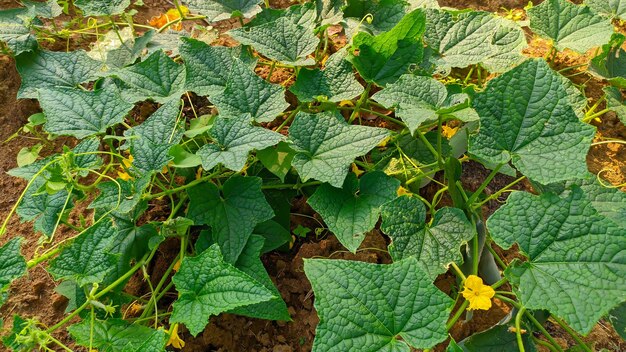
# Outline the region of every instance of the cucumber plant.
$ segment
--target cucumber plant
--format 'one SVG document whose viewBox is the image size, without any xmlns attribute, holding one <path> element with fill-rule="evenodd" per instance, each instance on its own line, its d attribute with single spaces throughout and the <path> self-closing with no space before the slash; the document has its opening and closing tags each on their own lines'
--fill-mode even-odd
<svg viewBox="0 0 626 352">
<path fill-rule="evenodd" d="M 573 336 L 579 350 L 592 350 L 582 339 L 603 316 L 623 328 L 626 293 L 626 195 L 587 171 L 586 156 L 596 133 L 591 121 L 613 109 L 624 122 L 623 90 L 626 68 L 621 47 L 625 36 L 615 33 L 611 21 L 625 15 L 623 2 L 547 0 L 526 10 L 531 31 L 553 43 L 547 59 L 524 56 L 527 40 L 520 23 L 488 12 L 440 8 L 435 0 L 405 1 L 316 0 L 276 10 L 261 1 L 184 0 L 150 25 L 134 23 L 130 0 L 85 0 L 37 2 L 22 0 L 23 7 L 0 12 L 0 36 L 4 51 L 13 54 L 22 82 L 17 97 L 38 100 L 43 112 L 33 116 L 21 131 L 46 143 L 61 136 L 68 142 L 55 154 L 39 156 L 41 146 L 24 150 L 12 175 L 28 183 L 0 228 L 0 235 L 11 236 L 10 218 L 33 222 L 33 231 L 42 234 L 37 251 L 26 259 L 20 252 L 25 239 L 14 236 L 0 248 L 0 285 L 5 303 L 10 283 L 40 265 L 59 281 L 58 291 L 70 300 L 65 317 L 50 327 L 33 318 L 13 317 L 13 329 L 2 341 L 12 350 L 72 350 L 54 335 L 66 328 L 76 345 L 99 351 L 156 351 L 184 347 L 183 328 L 195 337 L 207 327 L 210 317 L 226 312 L 255 318 L 290 321 L 287 307 L 260 260 L 260 255 L 291 244 L 290 204 L 295 197 L 304 197 L 338 241 L 350 252 L 357 252 L 368 233 L 376 227 L 389 238 L 390 265 L 328 259 L 305 259 L 304 270 L 313 287 L 319 322 L 313 347 L 315 351 L 406 351 L 444 344 L 449 351 L 546 349 L 564 351 L 544 325 L 548 319 Z M 581 89 L 553 68 L 554 53 L 568 49 L 582 53 L 602 45 L 590 66 L 590 72 L 607 80 L 605 111 L 589 105 Z M 495 298 L 512 307 L 511 314 L 491 328 L 456 342 L 448 334 L 459 320 L 471 321 L 474 310 L 489 310 Z M 217 45 L 205 24 L 236 17 L 240 24 L 226 33 L 239 44 L 231 47 Z M 177 253 L 161 277 L 151 277 L 149 269 L 161 248 L 175 246 Z M 475 190 L 465 187 L 461 174 L 476 163 L 491 171 Z M 150 291 L 139 297 L 123 290 L 133 277 L 144 280 Z M 455 275 L 455 285 L 447 295 L 433 284 L 439 275 Z M 92 39 L 90 50 L 69 50 L 71 41 L 86 35 Z M 489 187 L 498 175 L 509 175 L 509 183 L 494 190 Z M 67 40 L 67 51 L 49 51 L 47 44 Z M 74 235 L 61 241 L 54 238 L 62 227 L 72 228 Z M 483 210 L 507 197 L 506 202 L 489 217 Z M 335 29 L 341 28 L 347 44 L 333 44 Z M 498 247 L 514 252 L 517 259 L 506 261 Z M 63 11 L 76 17 L 68 22 L 54 21 Z M 281 82 L 272 81 L 279 70 Z"/>
</svg>

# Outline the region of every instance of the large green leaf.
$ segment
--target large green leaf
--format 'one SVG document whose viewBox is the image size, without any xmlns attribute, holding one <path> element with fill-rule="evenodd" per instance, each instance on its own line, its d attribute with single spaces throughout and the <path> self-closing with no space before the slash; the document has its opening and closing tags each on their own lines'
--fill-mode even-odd
<svg viewBox="0 0 626 352">
<path fill-rule="evenodd" d="M 165 344 L 168 337 L 166 333 L 163 329 L 155 330 L 145 326 L 137 324 L 130 324 L 123 320 L 119 319 L 95 320 L 92 325 L 90 320 L 86 319 L 80 323 L 68 327 L 68 330 L 79 346 L 97 348 L 99 352 L 131 352 L 152 351 L 156 352 L 165 350 Z"/>
<path fill-rule="evenodd" d="M 426 223 L 426 209 L 424 205 L 419 199 L 408 196 L 402 196 L 382 206 L 382 219 L 381 230 L 392 239 L 389 249 L 390 254 L 395 261 L 410 257 L 415 257 L 425 270 L 429 277 L 433 280 L 440 274 L 446 272 L 450 263 L 462 263 L 462 258 L 460 248 L 475 235 L 475 230 L 461 209 L 444 207 L 436 211 L 432 222 Z"/>
<path fill-rule="evenodd" d="M 17 8 L 0 11 L 0 40 L 6 43 L 8 47 L 12 50 L 14 55 L 18 55 L 22 53 L 35 50 L 37 47 L 37 36 L 31 33 L 31 25 L 35 16 L 34 12 L 23 8 Z"/>
<path fill-rule="evenodd" d="M 309 102 L 318 100 L 323 101 L 338 102 L 344 100 L 349 100 L 357 96 L 363 92 L 363 88 L 356 78 L 353 71 L 352 66 L 349 62 L 345 60 L 346 54 L 346 50 L 341 50 L 330 56 L 327 61 L 324 69 L 302 69 L 298 75 L 296 82 L 290 89 L 298 98 L 301 102 Z"/>
<path fill-rule="evenodd" d="M 254 228 L 257 224 L 270 219 L 274 216 L 274 212 L 266 200 L 261 190 L 262 179 L 255 177 L 247 177 L 236 175 L 228 179 L 223 185 L 221 191 L 212 183 L 201 184 L 187 190 L 190 201 L 186 216 L 197 225 L 207 224 L 211 227 L 215 242 L 219 244 L 226 261 L 230 263 L 235 263 L 245 246 Z"/>
<path fill-rule="evenodd" d="M 75 0 L 74 4 L 83 11 L 84 16 L 106 16 L 117 15 L 123 13 L 126 8 L 130 5 L 130 0 Z"/>
<path fill-rule="evenodd" d="M 530 60 L 490 82 L 485 91 L 476 95 L 474 101 L 474 106 L 481 118 L 481 125 L 478 135 L 471 138 L 469 151 L 483 160 L 497 164 L 511 161 L 518 170 L 530 178 L 544 184 L 574 178 L 586 172 L 586 156 L 595 132 L 594 128 L 579 121 L 567 98 L 567 93 L 561 83 L 561 78 L 542 60 Z M 545 167 L 547 161 L 551 167 Z"/>
<path fill-rule="evenodd" d="M 396 116 L 400 117 L 407 125 L 412 133 L 423 123 L 436 121 L 439 114 L 449 114 L 454 110 L 453 106 L 465 102 L 466 96 L 462 94 L 449 97 L 445 85 L 438 81 L 430 77 L 418 76 L 411 74 L 406 74 L 401 76 L 395 83 L 388 84 L 387 87 L 373 95 L 372 98 L 387 107 L 396 109 Z M 472 119 L 462 118 L 466 122 Z M 476 115 L 471 113 L 469 116 Z M 463 98 L 457 100 L 457 97 Z M 452 117 L 460 117 L 461 115 Z"/>
<path fill-rule="evenodd" d="M 346 0 L 315 0 L 316 9 L 317 13 L 317 19 L 322 26 L 339 23 L 343 18 L 343 13 L 342 9 L 346 6 Z"/>
<path fill-rule="evenodd" d="M 375 36 L 362 32 L 354 36 L 352 45 L 349 50 L 348 60 L 353 64 L 365 81 L 383 85 L 395 81 L 403 74 L 408 72 L 411 65 L 415 65 L 421 60 L 423 52 L 423 46 L 421 38 L 424 33 L 426 18 L 422 10 L 415 10 L 404 17 L 398 24 L 388 31 Z"/>
<path fill-rule="evenodd" d="M 182 138 L 184 132 L 181 121 L 179 121 L 180 101 L 175 99 L 164 104 L 156 111 L 143 123 L 126 131 L 125 135 L 130 137 L 130 151 L 134 159 L 132 163 L 132 170 L 137 171 L 140 175 L 156 171 L 161 171 L 173 157 L 168 154 L 171 147 L 179 143 Z"/>
<path fill-rule="evenodd" d="M 105 219 L 92 226 L 73 240 L 71 244 L 63 249 L 57 258 L 52 260 L 48 269 L 55 279 L 68 279 L 76 281 L 79 286 L 101 282 L 107 274 L 115 265 L 117 257 L 109 251 L 116 235 L 116 231 L 110 220 Z"/>
<path fill-rule="evenodd" d="M 354 36 L 357 32 L 366 32 L 375 35 L 391 30 L 395 25 L 399 23 L 409 10 L 409 4 L 403 0 L 348 0 L 347 7 L 343 10 L 344 14 L 344 20 L 347 25 L 346 34 L 350 37 Z M 369 17 L 369 20 L 362 20 Z"/>
<path fill-rule="evenodd" d="M 558 50 L 570 49 L 580 53 L 584 53 L 592 48 L 600 46 L 608 42 L 613 32 L 613 28 L 610 21 L 596 14 L 587 7 L 581 5 L 577 5 L 565 0 L 547 0 L 527 10 L 527 13 L 530 19 L 530 28 L 536 33 L 545 38 L 553 40 L 555 48 Z"/>
<path fill-rule="evenodd" d="M 46 180 L 40 177 L 33 182 L 26 192 L 16 211 L 23 221 L 34 221 L 34 231 L 42 233 L 47 236 L 51 236 L 60 221 L 61 217 L 66 216 L 68 211 L 73 208 L 74 204 L 71 195 L 64 189 L 52 194 L 47 193 L 44 187 Z"/>
<path fill-rule="evenodd" d="M 69 135 L 81 139 L 92 135 L 106 132 L 107 128 L 122 122 L 134 105 L 123 100 L 117 88 L 113 85 L 108 85 L 103 88 L 95 91 L 86 91 L 74 88 L 51 88 L 39 90 L 39 100 L 46 117 L 45 129 L 50 133 L 60 135 Z"/>
<path fill-rule="evenodd" d="M 279 85 L 271 84 L 255 74 L 252 68 L 240 59 L 234 59 L 230 68 L 230 74 L 226 84 L 226 88 L 221 92 L 215 94 L 211 97 L 211 101 L 216 105 L 221 115 L 225 117 L 234 117 L 249 113 L 257 122 L 271 122 L 290 105 L 285 100 L 283 87 Z"/>
<path fill-rule="evenodd" d="M 295 151 L 289 147 L 289 144 L 285 142 L 280 142 L 274 147 L 270 147 L 257 151 L 256 155 L 258 159 L 263 165 L 269 171 L 280 178 L 284 182 L 285 177 L 289 172 L 291 170 L 293 157 L 295 156 Z"/>
<path fill-rule="evenodd" d="M 26 6 L 30 10 L 37 16 L 43 18 L 51 19 L 56 17 L 62 14 L 62 8 L 56 0 L 48 0 L 44 2 L 40 2 L 35 0 L 21 0 L 22 5 Z"/>
<path fill-rule="evenodd" d="M 626 88 L 626 50 L 622 49 L 622 45 L 626 39 L 623 35 L 617 34 L 612 37 L 611 42 L 602 46 L 602 50 L 599 55 L 598 55 L 591 60 L 588 71 L 593 74 L 609 81 L 611 84 L 620 88 Z"/>
<path fill-rule="evenodd" d="M 626 1 L 622 0 L 585 0 L 585 4 L 595 11 L 599 13 L 608 15 L 622 19 L 626 19 Z"/>
<path fill-rule="evenodd" d="M 622 123 L 626 125 L 626 105 L 624 102 L 621 91 L 615 87 L 606 87 L 602 89 L 606 95 L 606 102 L 607 108 L 615 112 L 618 118 Z"/>
<path fill-rule="evenodd" d="M 212 22 L 223 20 L 229 18 L 236 13 L 242 14 L 244 18 L 249 18 L 261 11 L 261 7 L 259 6 L 260 0 L 184 0 L 184 4 L 185 2 L 191 10 L 207 17 L 207 21 Z"/>
<path fill-rule="evenodd" d="M 341 243 L 352 252 L 356 251 L 365 237 L 365 233 L 373 229 L 379 219 L 381 206 L 385 203 L 392 200 L 396 197 L 396 191 L 401 182 L 379 171 L 375 171 L 362 176 L 359 181 L 354 173 L 349 173 L 342 188 L 336 188 L 328 184 L 321 185 L 307 201 L 315 211 L 320 214 L 331 232 L 335 234 Z"/>
<path fill-rule="evenodd" d="M 473 64 L 482 63 L 492 71 L 497 72 L 502 72 L 524 60 L 521 52 L 526 46 L 525 34 L 518 25 L 513 22 L 494 15 L 488 12 L 476 11 L 456 13 L 443 10 L 427 10 L 427 28 L 424 40 L 438 55 L 434 63 L 440 70 L 447 71 L 452 67 L 466 67 Z"/>
<path fill-rule="evenodd" d="M 36 50 L 31 52 L 20 55 L 16 62 L 16 66 L 22 80 L 18 95 L 19 98 L 38 98 L 38 92 L 51 88 L 60 87 L 75 87 L 82 83 L 96 79 L 103 64 L 92 59 L 83 51 L 79 50 L 68 52 L 54 52 L 42 50 Z"/>
<path fill-rule="evenodd" d="M 524 192 L 513 192 L 509 197 L 506 204 L 494 213 L 486 223 L 494 240 L 505 249 L 517 243 L 522 253 L 528 258 L 527 262 L 516 262 L 506 270 L 505 274 L 514 285 L 521 303 L 529 309 L 545 309 L 562 318 L 574 329 L 584 334 L 588 333 L 600 318 L 626 299 L 626 265 L 624 229 L 599 214 L 580 188 L 575 187 L 562 197 L 547 192 L 539 196 Z"/>
<path fill-rule="evenodd" d="M 230 313 L 237 314 L 260 319 L 277 320 L 287 321 L 291 320 L 287 307 L 280 294 L 267 273 L 259 256 L 264 246 L 264 237 L 257 235 L 252 235 L 249 239 L 242 253 L 234 265 L 236 268 L 247 274 L 268 289 L 275 297 L 268 301 L 260 303 L 239 307 L 228 312 Z"/>
<path fill-rule="evenodd" d="M 367 352 L 382 351 L 409 352 L 411 348 L 430 348 L 447 338 L 446 324 L 453 301 L 435 287 L 414 258 L 410 258 L 388 265 L 382 265 L 340 260 L 317 260 L 305 259 L 304 270 L 312 285 L 315 296 L 315 307 L 320 318 L 312 351 L 348 351 L 357 350 Z"/>
<path fill-rule="evenodd" d="M 162 50 L 158 50 L 139 63 L 117 70 L 114 74 L 121 80 L 122 94 L 129 101 L 134 103 L 148 99 L 163 103 L 173 99 L 179 99 L 180 95 L 184 93 L 185 89 L 185 66 L 176 63 L 168 56 Z"/>
<path fill-rule="evenodd" d="M 389 131 L 384 129 L 362 126 L 348 125 L 337 112 L 330 112 L 315 114 L 299 112 L 289 129 L 289 139 L 297 153 L 294 157 L 292 163 L 302 179 L 305 181 L 312 178 L 320 181 L 327 182 L 338 188 L 342 186 L 350 164 L 355 158 L 368 152 L 388 136 Z"/>
<path fill-rule="evenodd" d="M 20 249 L 23 238 L 21 237 L 15 237 L 2 246 L 0 248 L 0 307 L 4 302 L 4 294 L 10 283 L 14 280 L 20 277 L 26 273 L 27 269 L 26 261 L 20 252 Z"/>
<path fill-rule="evenodd" d="M 217 117 L 209 133 L 216 144 L 206 144 L 199 149 L 197 153 L 202 158 L 202 166 L 205 170 L 209 170 L 220 164 L 227 168 L 238 172 L 242 170 L 246 163 L 248 155 L 252 150 L 266 148 L 275 145 L 284 138 L 281 134 L 262 127 L 255 126 L 251 124 L 251 118 L 249 114 L 245 114 L 234 118 Z"/>
<path fill-rule="evenodd" d="M 211 96 L 224 90 L 230 75 L 234 57 L 240 57 L 242 53 L 241 47 L 236 48 L 232 48 L 217 46 L 212 46 L 201 41 L 185 37 L 181 37 L 181 42 L 179 49 L 181 56 L 184 60 L 186 71 L 186 88 L 201 95 L 207 95 Z"/>
<path fill-rule="evenodd" d="M 459 342 L 459 344 L 461 351 L 472 352 L 514 352 L 519 351 L 516 334 L 511 328 L 513 326 L 503 325 L 497 325 L 489 329 L 475 334 L 474 334 Z M 531 352 L 537 351 L 534 343 L 533 343 L 529 334 L 522 334 L 522 341 L 526 351 Z"/>
<path fill-rule="evenodd" d="M 248 26 L 231 30 L 227 33 L 240 43 L 251 46 L 261 54 L 271 59 L 287 65 L 300 66 L 313 65 L 316 61 L 312 58 L 307 57 L 315 51 L 319 42 L 319 38 L 313 32 L 315 22 L 311 21 L 302 22 L 300 19 L 303 17 L 314 19 L 316 17 L 303 15 L 302 17 L 290 16 L 290 12 L 295 11 L 291 9 L 282 10 L 280 14 L 272 14 L 273 20 L 267 21 L 257 25 Z M 316 11 L 311 7 L 307 7 L 312 14 Z"/>
<path fill-rule="evenodd" d="M 246 274 L 224 260 L 218 245 L 214 244 L 196 257 L 187 257 L 183 259 L 179 270 L 172 279 L 179 294 L 178 298 L 173 305 L 173 311 L 170 317 L 170 323 L 183 323 L 194 337 L 205 328 L 211 316 L 239 307 L 268 301 L 275 298 L 274 294 L 261 283 Z"/>
</svg>

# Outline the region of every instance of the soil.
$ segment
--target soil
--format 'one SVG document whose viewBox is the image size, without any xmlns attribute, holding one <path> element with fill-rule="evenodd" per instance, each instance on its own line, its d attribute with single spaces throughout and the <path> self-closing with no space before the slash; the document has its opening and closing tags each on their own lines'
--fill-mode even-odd
<svg viewBox="0 0 626 352">
<path fill-rule="evenodd" d="M 212 318 L 206 330 L 194 338 L 183 328 L 179 335 L 187 342 L 183 351 L 249 351 L 270 352 L 311 351 L 318 318 L 313 306 L 314 298 L 310 285 L 303 272 L 303 258 L 327 258 L 356 260 L 373 263 L 390 263 L 390 258 L 387 252 L 388 239 L 375 229 L 366 238 L 357 254 L 348 253 L 332 234 L 324 233 L 318 237 L 314 235 L 298 239 L 290 251 L 268 253 L 261 258 L 286 303 L 293 320 L 289 322 L 277 322 L 253 319 L 227 314 Z M 40 265 L 29 271 L 28 275 L 12 283 L 8 302 L 0 309 L 0 316 L 4 321 L 4 329 L 10 328 L 14 313 L 26 318 L 35 317 L 45 325 L 51 325 L 62 319 L 68 301 L 53 291 L 57 284 Z M 7 56 L 0 56 L 0 138 L 3 141 L 20 129 L 30 115 L 40 110 L 35 100 L 17 100 L 16 95 L 20 82 L 13 59 Z M 0 190 L 4 196 L 0 200 L 0 219 L 5 219 L 27 182 L 5 175 L 6 171 L 16 166 L 16 156 L 21 148 L 32 145 L 37 142 L 22 136 L 2 144 L 0 156 Z M 626 148 L 623 144 L 611 143 L 591 147 L 587 160 L 590 172 L 601 174 L 610 184 L 622 185 L 626 184 Z M 496 323 L 510 312 L 510 306 L 495 299 L 492 310 L 476 312 L 471 321 L 459 320 L 450 333 L 457 341 L 476 332 L 483 331 Z M 524 8 L 528 0 L 439 0 L 442 6 L 475 9 L 502 13 L 503 9 Z M 39 235 L 33 233 L 31 224 L 21 224 L 16 216 L 9 223 L 7 236 L 0 237 L 0 245 L 16 236 L 24 237 L 23 253 L 28 260 L 38 251 Z M 619 338 L 608 323 L 601 321 L 585 339 L 598 349 L 605 348 L 611 351 L 626 351 L 626 343 Z M 596 124 L 598 128 L 597 141 L 608 139 L 626 139 L 626 130 L 613 113 L 606 113 Z M 320 227 L 320 219 L 307 204 L 304 197 L 294 199 L 292 207 L 294 213 L 310 216 L 292 215 L 292 226 Z M 158 280 L 175 256 L 179 245 L 175 240 L 164 245 L 150 269 L 152 278 Z M 477 163 L 465 163 L 463 173 L 463 184 L 470 190 L 477 189 L 489 172 Z M 602 95 L 603 82 L 584 74 L 571 77 L 575 83 L 583 86 L 592 106 Z M 136 18 L 137 23 L 145 23 L 152 17 L 164 12 L 172 6 L 167 0 L 143 0 L 147 5 L 141 8 Z M 557 55 L 551 63 L 555 69 L 569 67 L 588 60 L 588 56 L 565 52 Z M 525 54 L 532 57 L 546 56 L 550 45 L 537 38 L 529 37 L 530 47 Z M 570 337 L 549 321 L 547 327 L 564 348 L 575 344 Z M 443 291 L 449 293 L 455 282 L 455 277 L 449 274 L 439 276 L 435 284 Z M 147 284 L 135 276 L 126 289 L 137 296 L 146 292 Z M 270 80 L 275 83 L 284 83 L 292 79 L 292 71 L 276 68 Z M 62 144 L 73 145 L 76 141 L 67 138 L 54 140 L 41 153 L 46 155 L 58 150 Z M 500 175 L 487 187 L 486 192 L 494 191 L 511 182 L 512 178 Z M 240 25 L 237 21 L 227 20 L 213 26 L 221 33 Z M 504 195 L 501 199 L 486 204 L 483 210 L 487 217 L 506 199 Z M 345 38 L 339 34 L 331 40 L 331 52 L 346 44 Z M 71 229 L 61 228 L 54 241 L 59 241 L 76 234 Z M 515 249 L 506 251 L 496 248 L 507 263 L 518 255 Z M 159 217 L 165 204 L 154 203 L 150 212 L 151 216 Z M 137 108 L 137 116 L 147 116 L 155 106 L 142 106 Z M 73 347 L 66 332 L 61 328 L 56 338 Z M 18 6 L 16 1 L 0 0 L 0 9 Z M 231 39 L 224 35 L 217 40 L 220 45 L 236 45 Z M 291 4 L 289 0 L 271 1 L 272 7 L 285 7 Z M 269 72 L 269 66 L 259 66 L 256 73 L 265 78 Z M 192 96 L 195 105 L 205 109 L 206 99 Z M 527 183 L 520 183 L 516 188 L 532 190 Z M 86 210 L 79 206 L 73 213 L 73 217 Z M 571 71 L 571 75 L 583 71 L 582 67 Z M 443 351 L 446 344 L 442 344 L 434 350 Z M 87 45 L 77 41 L 74 46 Z M 422 192 L 430 192 L 427 186 Z"/>
</svg>

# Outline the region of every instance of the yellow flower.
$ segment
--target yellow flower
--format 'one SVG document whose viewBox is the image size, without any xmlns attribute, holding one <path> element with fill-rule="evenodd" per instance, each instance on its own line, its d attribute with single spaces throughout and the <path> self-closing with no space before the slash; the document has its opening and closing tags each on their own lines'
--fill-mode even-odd
<svg viewBox="0 0 626 352">
<path fill-rule="evenodd" d="M 178 336 L 178 324 L 175 324 L 171 327 L 170 331 L 170 335 L 169 339 L 167 343 L 167 346 L 172 346 L 177 349 L 181 349 L 185 346 L 185 342 Z"/>
<path fill-rule="evenodd" d="M 364 173 L 364 171 L 358 168 L 358 166 L 354 163 L 352 163 L 351 166 L 351 170 L 357 177 Z"/>
<path fill-rule="evenodd" d="M 169 10 L 164 14 L 157 16 L 152 17 L 149 21 L 149 24 L 154 27 L 161 29 L 162 28 L 169 23 L 180 18 L 180 11 L 175 8 Z M 182 30 L 182 24 L 183 23 L 179 22 L 170 26 L 171 28 L 178 31 Z M 181 6 L 180 9 L 185 17 L 189 14 L 189 10 L 185 6 Z"/>
<path fill-rule="evenodd" d="M 450 127 L 446 125 L 443 125 L 442 128 L 442 135 L 448 139 L 449 139 L 456 134 L 456 133 L 459 129 L 459 127 Z"/>
<path fill-rule="evenodd" d="M 405 188 L 401 186 L 397 189 L 397 196 L 399 197 L 404 195 L 408 195 L 412 193 L 411 192 Z"/>
<path fill-rule="evenodd" d="M 122 160 L 122 162 L 124 166 L 121 170 L 117 172 L 119 178 L 126 181 L 127 181 L 133 178 L 129 175 L 126 170 L 128 170 L 131 166 L 134 159 L 132 155 L 129 155 L 129 157 Z"/>
<path fill-rule="evenodd" d="M 465 281 L 464 285 L 463 296 L 469 303 L 468 310 L 477 310 L 475 309 L 487 310 L 491 308 L 492 304 L 491 299 L 495 294 L 495 292 L 491 286 L 485 285 L 483 284 L 483 280 L 479 277 L 475 275 L 469 275 Z"/>
</svg>

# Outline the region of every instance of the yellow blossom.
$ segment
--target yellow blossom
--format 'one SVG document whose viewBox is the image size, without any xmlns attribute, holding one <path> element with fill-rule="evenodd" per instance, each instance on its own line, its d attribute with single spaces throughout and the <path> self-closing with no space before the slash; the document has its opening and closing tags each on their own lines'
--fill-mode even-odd
<svg viewBox="0 0 626 352">
<path fill-rule="evenodd" d="M 351 166 L 351 170 L 357 177 L 364 173 L 364 171 L 358 168 L 358 166 L 354 163 L 352 163 Z"/>
<path fill-rule="evenodd" d="M 133 178 L 129 175 L 127 171 L 131 166 L 134 159 L 132 155 L 129 155 L 129 157 L 122 160 L 123 166 L 120 171 L 117 172 L 119 178 L 126 181 L 127 181 Z"/>
<path fill-rule="evenodd" d="M 167 346 L 172 346 L 177 349 L 181 349 L 185 346 L 185 342 L 178 336 L 178 324 L 175 324 L 171 327 L 170 331 L 170 335 L 169 339 L 167 343 Z"/>
<path fill-rule="evenodd" d="M 130 306 L 128 310 L 128 311 L 131 316 L 135 316 L 137 314 L 141 311 L 142 311 L 144 307 L 140 303 L 136 302 L 133 302 Z"/>
<path fill-rule="evenodd" d="M 397 196 L 399 197 L 405 195 L 411 194 L 411 192 L 405 188 L 401 186 L 397 189 Z"/>
<path fill-rule="evenodd" d="M 181 260 L 178 260 L 174 265 L 173 267 L 173 271 L 178 272 L 180 268 L 181 262 Z"/>
<path fill-rule="evenodd" d="M 162 15 L 152 17 L 149 21 L 149 24 L 152 26 L 160 29 L 167 25 L 167 24 L 180 18 L 180 13 L 182 12 L 184 16 L 188 16 L 189 12 L 188 8 L 184 6 L 180 6 L 180 11 L 176 8 L 168 10 L 165 14 L 160 14 Z M 182 30 L 182 24 L 183 23 L 179 22 L 170 26 L 171 28 L 178 31 Z"/>
<path fill-rule="evenodd" d="M 491 299 L 495 294 L 494 289 L 490 286 L 483 284 L 483 280 L 479 277 L 475 275 L 469 275 L 465 281 L 464 285 L 463 296 L 469 303 L 468 310 L 477 310 L 475 309 L 487 310 L 491 308 L 492 304 Z"/>
<path fill-rule="evenodd" d="M 459 127 L 450 127 L 446 125 L 445 125 L 443 126 L 442 127 L 442 135 L 448 139 L 449 139 L 456 134 L 456 133 L 459 129 Z"/>
</svg>

